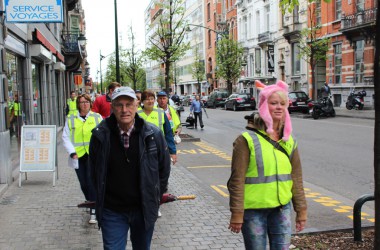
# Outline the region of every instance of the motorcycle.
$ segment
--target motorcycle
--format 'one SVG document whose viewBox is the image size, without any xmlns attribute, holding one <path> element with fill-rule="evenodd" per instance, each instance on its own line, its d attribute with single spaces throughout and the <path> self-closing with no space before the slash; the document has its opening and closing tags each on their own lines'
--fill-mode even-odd
<svg viewBox="0 0 380 250">
<path fill-rule="evenodd" d="M 321 116 L 330 117 L 335 117 L 335 110 L 333 106 L 333 104 L 330 98 L 331 97 L 322 97 L 315 101 L 313 101 L 308 103 L 309 111 L 310 115 L 315 119 L 317 119 Z"/>
<path fill-rule="evenodd" d="M 355 93 L 355 89 L 351 89 L 351 90 L 346 102 L 346 107 L 349 111 L 350 110 L 354 108 L 360 110 L 362 110 L 364 106 L 364 96 L 366 96 L 366 91 L 364 90 L 360 91 L 357 93 Z"/>
</svg>

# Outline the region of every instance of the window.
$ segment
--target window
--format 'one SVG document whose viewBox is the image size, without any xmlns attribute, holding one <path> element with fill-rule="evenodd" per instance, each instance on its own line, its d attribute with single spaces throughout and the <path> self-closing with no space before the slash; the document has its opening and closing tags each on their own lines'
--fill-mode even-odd
<svg viewBox="0 0 380 250">
<path fill-rule="evenodd" d="M 316 18 L 316 25 L 321 25 L 322 22 L 321 17 L 321 0 L 316 0 L 315 4 L 316 2 L 315 8 L 316 8 L 315 12 Z"/>
<path fill-rule="evenodd" d="M 256 13 L 256 34 L 257 36 L 260 32 L 260 13 L 258 10 Z"/>
<path fill-rule="evenodd" d="M 247 22 L 247 18 L 246 15 L 243 19 L 244 24 L 242 25 L 244 25 L 243 30 L 243 40 L 246 40 L 247 38 L 248 26 L 247 28 L 248 24 Z"/>
<path fill-rule="evenodd" d="M 293 43 L 292 46 L 292 66 L 293 72 L 292 70 L 293 75 L 300 75 L 300 61 L 299 54 L 300 52 L 299 47 L 299 43 Z"/>
<path fill-rule="evenodd" d="M 209 2 L 207 5 L 207 20 L 209 21 L 211 19 L 210 4 Z"/>
<path fill-rule="evenodd" d="M 340 84 L 342 79 L 341 80 L 342 68 L 342 44 L 338 44 L 334 45 L 334 76 L 335 82 L 336 84 Z"/>
<path fill-rule="evenodd" d="M 256 48 L 255 51 L 255 72 L 256 74 L 260 74 L 261 72 L 261 50 L 258 48 Z"/>
<path fill-rule="evenodd" d="M 364 67 L 364 40 L 358 40 L 357 42 L 356 40 L 355 53 L 355 83 L 363 83 Z"/>
<path fill-rule="evenodd" d="M 342 8 L 341 4 L 341 0 L 335 0 L 335 18 L 336 20 L 340 20 L 341 18 L 341 8 Z"/>
<path fill-rule="evenodd" d="M 298 5 L 294 5 L 293 14 L 293 19 L 294 17 L 293 22 L 294 23 L 299 23 L 299 7 Z"/>
<path fill-rule="evenodd" d="M 211 30 L 208 30 L 208 47 L 211 48 L 211 43 L 212 45 L 211 40 Z"/>
<path fill-rule="evenodd" d="M 252 25 L 251 27 L 252 23 L 252 17 L 251 12 L 248 17 L 248 28 L 247 37 L 248 39 L 252 38 L 252 31 L 251 33 L 252 29 Z"/>
<path fill-rule="evenodd" d="M 270 29 L 270 7 L 269 5 L 265 7 L 266 15 L 265 26 L 266 24 L 265 31 L 269 31 Z"/>
<path fill-rule="evenodd" d="M 356 0 L 356 8 L 357 12 L 365 11 L 364 10 L 364 0 Z"/>
<path fill-rule="evenodd" d="M 250 54 L 249 57 L 249 68 L 248 66 L 249 70 L 249 75 L 248 75 L 249 77 L 254 76 L 254 58 L 253 54 Z"/>
</svg>

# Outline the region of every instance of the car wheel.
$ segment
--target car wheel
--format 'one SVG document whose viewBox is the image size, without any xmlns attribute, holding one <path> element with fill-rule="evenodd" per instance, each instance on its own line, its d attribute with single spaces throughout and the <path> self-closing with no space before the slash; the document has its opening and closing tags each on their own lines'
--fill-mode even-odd
<svg viewBox="0 0 380 250">
<path fill-rule="evenodd" d="M 319 112 L 315 109 L 314 108 L 312 115 L 313 119 L 317 120 L 318 118 L 319 120 Z"/>
<path fill-rule="evenodd" d="M 349 110 L 353 109 L 352 108 L 352 106 L 347 103 L 346 104 L 346 108 Z"/>
</svg>

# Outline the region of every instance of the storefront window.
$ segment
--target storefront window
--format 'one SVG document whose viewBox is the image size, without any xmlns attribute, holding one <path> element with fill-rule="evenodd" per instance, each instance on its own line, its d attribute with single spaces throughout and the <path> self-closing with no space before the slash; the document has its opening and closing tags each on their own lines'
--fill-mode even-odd
<svg viewBox="0 0 380 250">
<path fill-rule="evenodd" d="M 9 99 L 8 103 L 9 113 L 10 135 L 18 137 L 21 133 L 22 119 L 22 107 L 21 102 L 22 98 L 18 80 L 20 77 L 18 74 L 18 58 L 13 54 L 6 52 L 7 63 L 7 67 L 6 71 L 8 82 L 8 93 Z"/>
<path fill-rule="evenodd" d="M 32 76 L 33 96 L 34 116 L 34 123 L 37 125 L 42 125 L 42 114 L 41 95 L 41 90 L 40 73 L 40 69 L 38 65 L 39 64 L 36 64 L 32 63 Z"/>
</svg>

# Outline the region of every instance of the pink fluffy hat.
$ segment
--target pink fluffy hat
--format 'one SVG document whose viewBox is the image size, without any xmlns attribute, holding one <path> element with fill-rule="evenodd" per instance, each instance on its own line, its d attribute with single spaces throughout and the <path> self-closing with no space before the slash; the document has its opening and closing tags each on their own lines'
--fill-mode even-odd
<svg viewBox="0 0 380 250">
<path fill-rule="evenodd" d="M 257 80 L 256 79 L 255 84 L 257 89 L 261 90 L 259 94 L 259 113 L 261 117 L 265 123 L 267 128 L 266 132 L 270 134 L 273 133 L 273 120 L 268 107 L 268 99 L 273 93 L 278 92 L 283 92 L 288 97 L 288 85 L 282 81 L 277 81 L 277 83 L 272 85 L 268 86 Z M 288 140 L 290 135 L 292 132 L 292 126 L 289 113 L 286 107 L 283 135 L 283 140 L 286 141 Z M 287 101 L 286 106 L 288 107 L 289 103 Z"/>
</svg>

